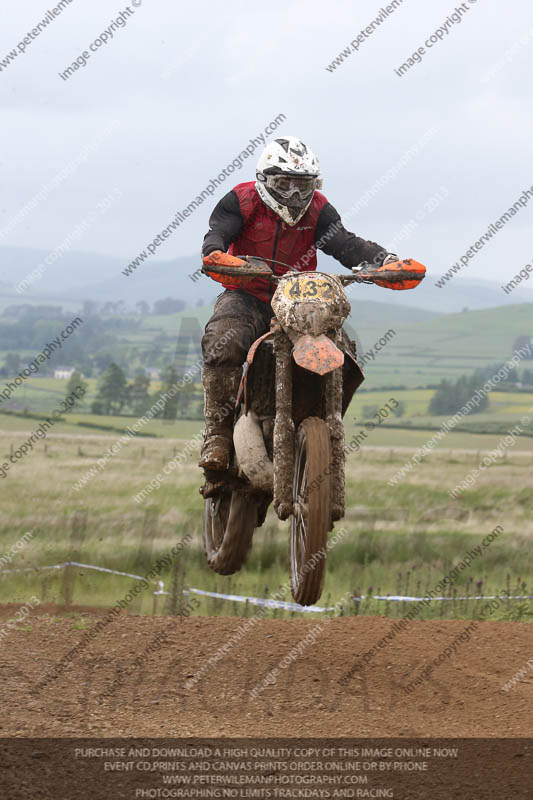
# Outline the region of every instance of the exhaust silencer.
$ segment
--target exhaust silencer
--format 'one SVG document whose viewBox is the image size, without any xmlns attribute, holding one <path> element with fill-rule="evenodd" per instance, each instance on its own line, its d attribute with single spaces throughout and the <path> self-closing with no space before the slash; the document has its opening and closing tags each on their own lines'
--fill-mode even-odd
<svg viewBox="0 0 533 800">
<path fill-rule="evenodd" d="M 248 414 L 241 414 L 234 428 L 233 439 L 238 465 L 240 470 L 255 488 L 264 491 L 273 491 L 273 465 L 269 458 L 267 453 L 259 420 L 253 412 L 249 410 Z"/>
</svg>

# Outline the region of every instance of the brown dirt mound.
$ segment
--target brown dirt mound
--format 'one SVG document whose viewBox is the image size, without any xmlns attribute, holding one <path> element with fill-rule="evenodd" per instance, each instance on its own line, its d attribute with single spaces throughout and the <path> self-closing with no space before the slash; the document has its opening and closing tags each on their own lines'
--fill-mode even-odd
<svg viewBox="0 0 533 800">
<path fill-rule="evenodd" d="M 357 617 L 329 620 L 257 620 L 239 641 L 231 640 L 248 620 L 233 618 L 184 618 L 118 616 L 75 654 L 60 674 L 35 692 L 37 686 L 102 617 L 84 617 L 87 630 L 79 630 L 79 620 L 36 616 L 3 639 L 0 661 L 0 736 L 51 737 L 98 736 L 211 736 L 496 737 L 529 736 L 533 728 L 533 670 L 507 692 L 501 687 L 528 661 L 533 651 L 533 627 L 524 623 L 480 622 L 476 631 L 420 685 L 408 692 L 405 687 L 465 629 L 466 621 L 414 621 L 383 648 L 361 669 L 354 668 L 360 658 L 391 629 L 392 619 Z"/>
</svg>

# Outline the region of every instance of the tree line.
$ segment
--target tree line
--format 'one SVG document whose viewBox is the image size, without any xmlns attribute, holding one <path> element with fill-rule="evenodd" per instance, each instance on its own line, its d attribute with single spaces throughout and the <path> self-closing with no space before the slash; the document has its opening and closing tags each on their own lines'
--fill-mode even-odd
<svg viewBox="0 0 533 800">
<path fill-rule="evenodd" d="M 444 415 L 457 413 L 487 381 L 497 374 L 504 364 L 497 364 L 475 370 L 471 376 L 461 376 L 455 382 L 445 379 L 440 382 L 430 401 L 428 412 L 431 415 Z M 533 370 L 525 369 L 520 373 L 516 367 L 506 368 L 507 374 L 501 382 L 501 389 L 509 391 L 519 386 L 533 389 Z M 479 401 L 478 405 L 472 408 L 470 414 L 481 413 L 487 410 L 490 403 L 489 398 L 486 393 Z"/>
<path fill-rule="evenodd" d="M 179 387 L 178 391 L 166 401 L 163 407 L 155 416 L 168 420 L 173 420 L 177 417 L 199 419 L 203 418 L 203 394 L 201 388 L 190 382 L 179 386 L 179 375 L 174 365 L 168 366 L 163 372 L 161 378 L 161 388 L 153 393 L 150 392 L 151 379 L 140 369 L 132 380 L 128 381 L 125 372 L 115 363 L 111 363 L 99 378 L 96 396 L 91 405 L 91 412 L 100 415 L 118 415 L 128 413 L 141 417 L 161 396 L 172 388 Z M 80 374 L 73 373 L 68 383 L 83 385 L 84 381 Z"/>
</svg>

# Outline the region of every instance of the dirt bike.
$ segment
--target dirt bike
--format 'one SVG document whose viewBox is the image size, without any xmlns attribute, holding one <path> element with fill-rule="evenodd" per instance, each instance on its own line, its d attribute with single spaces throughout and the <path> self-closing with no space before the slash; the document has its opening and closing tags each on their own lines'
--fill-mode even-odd
<svg viewBox="0 0 533 800">
<path fill-rule="evenodd" d="M 265 278 L 275 287 L 271 302 L 273 313 L 270 330 L 255 341 L 249 349 L 235 409 L 232 457 L 229 470 L 223 473 L 206 472 L 206 482 L 200 491 L 205 498 L 204 547 L 209 567 L 221 574 L 233 574 L 245 564 L 255 530 L 263 525 L 271 501 L 280 520 L 290 519 L 289 567 L 293 599 L 301 605 L 313 605 L 321 595 L 325 576 L 328 533 L 344 515 L 344 433 L 342 417 L 355 391 L 365 378 L 342 328 L 351 308 L 343 287 L 355 282 L 375 283 L 390 288 L 413 288 L 424 276 L 425 268 L 416 261 L 406 260 L 377 268 L 365 263 L 348 275 L 292 271 L 276 276 L 263 260 L 241 255 L 247 266 L 203 266 L 202 271 L 217 280 Z"/>
</svg>

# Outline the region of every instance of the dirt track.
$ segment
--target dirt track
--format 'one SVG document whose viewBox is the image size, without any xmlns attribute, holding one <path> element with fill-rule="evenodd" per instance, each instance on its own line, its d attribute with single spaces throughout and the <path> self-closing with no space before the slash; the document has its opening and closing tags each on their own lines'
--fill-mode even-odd
<svg viewBox="0 0 533 800">
<path fill-rule="evenodd" d="M 189 690 L 184 685 L 246 620 L 234 618 L 179 618 L 122 616 L 106 626 L 58 677 L 33 696 L 29 693 L 54 665 L 80 641 L 85 631 L 75 629 L 73 619 L 33 616 L 30 631 L 14 630 L 3 641 L 0 660 L 0 736 L 229 736 L 492 737 L 531 736 L 533 728 L 533 671 L 506 693 L 501 687 L 523 666 L 533 652 L 533 626 L 519 623 L 482 622 L 469 641 L 462 643 L 455 654 L 439 666 L 428 681 L 407 695 L 403 687 L 466 628 L 466 621 L 414 622 L 378 653 L 365 668 L 343 681 L 351 666 L 391 628 L 392 620 L 381 618 L 349 618 L 332 620 L 258 621 L 244 637 Z M 303 645 L 302 655 L 285 668 L 278 666 L 289 651 L 303 640 L 312 628 L 318 634 L 314 644 Z M 147 654 L 144 665 L 134 666 L 133 662 L 160 634 L 166 636 L 159 649 Z M 260 689 L 268 671 L 279 668 L 275 683 Z M 98 697 L 111 687 L 119 676 L 109 698 Z M 259 685 L 259 691 L 254 699 L 249 692 Z M 97 617 L 87 617 L 88 628 Z M 10 616 L 4 606 L 1 617 Z M 121 669 L 130 673 L 120 679 Z"/>
</svg>

